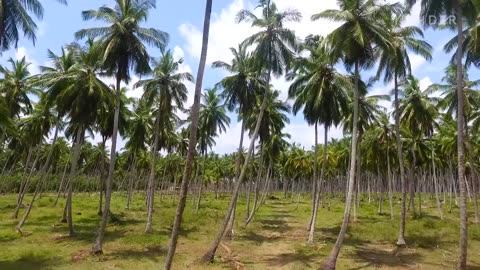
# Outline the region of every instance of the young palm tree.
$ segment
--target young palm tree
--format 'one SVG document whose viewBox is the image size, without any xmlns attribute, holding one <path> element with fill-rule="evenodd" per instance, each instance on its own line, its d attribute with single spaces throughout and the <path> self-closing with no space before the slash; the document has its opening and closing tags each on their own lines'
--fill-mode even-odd
<svg viewBox="0 0 480 270">
<path fill-rule="evenodd" d="M 205 93 L 202 94 L 202 102 L 199 115 L 199 126 L 198 137 L 200 154 L 203 155 L 202 176 L 199 192 L 195 208 L 195 214 L 199 210 L 202 192 L 202 188 L 205 182 L 205 164 L 207 157 L 207 152 L 209 147 L 211 148 L 215 143 L 212 139 L 225 131 L 230 123 L 230 119 L 226 113 L 226 109 L 221 96 L 217 94 L 217 89 L 213 88 L 214 89 L 207 89 Z"/>
<path fill-rule="evenodd" d="M 194 102 L 191 109 L 191 124 L 188 148 L 186 159 L 185 169 L 183 175 L 179 201 L 177 207 L 166 260 L 165 269 L 170 270 L 172 265 L 173 259 L 175 252 L 184 210 L 186 203 L 188 188 L 191 178 L 193 166 L 196 145 L 197 143 L 197 136 L 199 117 L 201 92 L 208 48 L 208 42 L 210 26 L 210 20 L 212 8 L 212 0 L 206 0 L 206 6 L 204 20 L 203 31 L 202 46 L 198 71 L 197 74 L 194 98 Z"/>
<path fill-rule="evenodd" d="M 130 79 L 130 71 L 132 70 L 138 74 L 145 74 L 150 71 L 149 62 L 150 58 L 145 47 L 144 43 L 150 45 L 163 49 L 168 42 L 168 34 L 159 30 L 152 28 L 143 28 L 139 25 L 147 20 L 149 10 L 155 7 L 155 0 L 115 0 L 115 8 L 104 6 L 96 10 L 89 10 L 81 12 L 85 20 L 94 19 L 100 21 L 107 22 L 108 26 L 80 30 L 75 34 L 76 38 L 81 39 L 85 37 L 93 38 L 99 38 L 100 45 L 103 52 L 103 63 L 108 73 L 114 75 L 116 80 L 116 103 L 113 125 L 110 156 L 111 160 L 108 175 L 106 182 L 105 207 L 97 237 L 92 247 L 92 252 L 96 254 L 103 254 L 102 244 L 109 213 L 112 184 L 114 175 L 117 137 L 119 121 L 120 105 L 120 85 L 123 80 L 127 84 Z"/>
<path fill-rule="evenodd" d="M 406 10 L 397 15 L 391 16 L 387 16 L 384 18 L 392 48 L 391 46 L 390 50 L 379 50 L 379 66 L 377 76 L 384 72 L 384 82 L 394 81 L 394 103 L 395 111 L 399 113 L 398 87 L 399 81 L 405 80 L 411 73 L 411 67 L 409 53 L 413 52 L 419 55 L 430 61 L 432 59 L 431 52 L 432 48 L 431 45 L 424 41 L 415 37 L 418 36 L 423 38 L 423 34 L 422 30 L 414 26 L 403 26 L 408 14 Z M 400 134 L 400 115 L 395 113 L 395 131 L 397 138 L 397 157 L 399 161 L 400 171 L 400 178 L 402 189 L 402 205 L 399 235 L 397 245 L 402 246 L 406 245 L 405 238 L 406 200 L 406 188 L 405 171 L 403 163 L 402 142 Z"/>
<path fill-rule="evenodd" d="M 332 44 L 332 54 L 337 60 L 341 58 L 348 69 L 354 68 L 354 103 L 353 110 L 351 155 L 347 197 L 343 221 L 339 235 L 332 251 L 324 266 L 325 269 L 335 269 L 336 261 L 342 245 L 348 225 L 353 194 L 353 187 L 356 170 L 356 157 L 358 133 L 358 114 L 359 91 L 360 69 L 372 67 L 375 59 L 375 47 L 387 50 L 392 46 L 388 40 L 388 33 L 382 19 L 390 13 L 392 9 L 397 9 L 397 5 L 381 5 L 379 1 L 371 0 L 342 0 L 338 2 L 340 10 L 327 10 L 319 14 L 313 15 L 311 19 L 316 20 L 322 18 L 332 20 L 343 24 L 334 30 L 326 39 Z"/>
<path fill-rule="evenodd" d="M 258 203 L 259 187 L 260 181 L 263 173 L 264 163 L 268 154 L 265 156 L 265 144 L 270 141 L 271 137 L 276 134 L 280 134 L 287 124 L 290 123 L 288 115 L 291 109 L 290 106 L 286 102 L 279 100 L 280 91 L 275 90 L 271 90 L 271 94 L 268 95 L 268 99 L 265 108 L 263 116 L 260 122 L 260 128 L 258 133 L 260 153 L 257 174 L 257 179 L 255 185 L 255 198 L 253 207 L 245 223 L 245 226 L 251 222 L 256 211 Z M 257 120 L 257 116 L 260 110 L 260 98 L 257 103 L 257 106 L 252 113 L 244 118 L 244 120 L 249 128 L 251 137 Z M 268 167 L 267 172 L 268 174 Z"/>
<path fill-rule="evenodd" d="M 307 47 L 310 57 L 299 58 L 295 66 L 298 74 L 289 89 L 289 98 L 296 98 L 292 108 L 295 115 L 303 108 L 304 119 L 315 127 L 314 163 L 312 197 L 312 212 L 308 226 L 309 234 L 308 243 L 313 243 L 314 230 L 319 200 L 319 181 L 324 181 L 324 176 L 327 157 L 328 130 L 333 125 L 337 126 L 342 119 L 343 115 L 348 109 L 348 91 L 352 86 L 351 81 L 349 77 L 338 73 L 333 66 L 328 54 L 328 49 L 322 38 L 315 47 Z M 317 124 L 323 124 L 325 134 L 322 167 L 320 175 L 320 180 L 317 179 L 317 170 L 318 140 L 317 136 L 318 132 Z"/>
<path fill-rule="evenodd" d="M 29 14 L 29 12 L 33 13 L 38 18 L 43 18 L 44 10 L 40 1 L 34 0 L 4 0 L 0 2 L 0 52 L 7 50 L 13 45 L 16 49 L 19 39 L 19 27 L 23 31 L 24 35 L 35 44 L 37 26 L 36 24 Z M 67 4 L 66 0 L 56 0 L 63 4 Z"/>
<path fill-rule="evenodd" d="M 148 181 L 147 223 L 146 224 L 145 233 L 152 233 L 152 221 L 154 197 L 154 186 L 155 168 L 157 164 L 157 153 L 159 149 L 159 136 L 161 125 L 175 110 L 175 106 L 183 109 L 183 104 L 187 99 L 187 95 L 188 91 L 184 83 L 186 81 L 194 82 L 192 74 L 185 72 L 183 73 L 178 71 L 183 60 L 174 61 L 171 51 L 166 51 L 158 61 L 153 60 L 154 69 L 152 73 L 153 77 L 149 79 L 142 80 L 136 83 L 135 87 L 143 87 L 144 91 L 143 98 L 148 106 L 154 106 L 157 114 L 156 117 L 154 131 L 154 137 L 152 151 L 152 165 Z"/>
<path fill-rule="evenodd" d="M 411 151 L 413 154 L 416 150 L 412 148 L 416 146 L 426 138 L 431 140 L 436 126 L 437 126 L 436 120 L 439 114 L 437 106 L 438 108 L 439 99 L 437 98 L 428 96 L 430 90 L 421 91 L 419 80 L 412 76 L 408 76 L 405 81 L 399 85 L 403 97 L 399 100 L 399 109 L 395 113 L 400 115 L 402 124 L 412 139 L 411 147 Z M 411 201 L 413 204 L 415 180 L 415 177 L 413 177 L 410 184 Z M 440 216 L 442 215 L 440 202 L 437 193 L 437 206 Z M 417 163 L 413 162 L 411 170 L 415 176 Z M 417 160 L 417 156 L 413 156 L 413 161 Z"/>
<path fill-rule="evenodd" d="M 47 99 L 42 98 L 39 104 L 37 104 L 31 115 L 23 120 L 28 123 L 28 119 L 32 122 L 28 126 L 30 127 L 27 134 L 32 138 L 36 139 L 39 145 L 40 141 L 47 137 L 51 129 L 55 126 L 53 138 L 44 163 L 39 172 L 40 178 L 37 182 L 33 195 L 27 209 L 24 214 L 24 215 L 16 227 L 17 231 L 21 232 L 21 230 L 27 219 L 32 209 L 37 195 L 41 190 L 48 172 L 51 171 L 51 162 L 59 131 L 62 126 L 62 122 L 58 114 L 53 111 L 49 104 Z"/>
<path fill-rule="evenodd" d="M 266 85 L 262 103 L 245 161 L 239 176 L 236 180 L 233 195 L 223 223 L 212 245 L 201 260 L 205 262 L 212 261 L 225 232 L 235 207 L 241 183 L 246 174 L 249 161 L 259 131 L 262 118 L 268 101 L 270 80 L 271 75 L 280 76 L 293 60 L 292 49 L 297 49 L 297 41 L 294 32 L 284 27 L 285 23 L 291 21 L 299 21 L 302 15 L 296 10 L 289 10 L 281 12 L 277 9 L 276 5 L 268 0 L 260 0 L 258 7 L 262 9 L 262 17 L 258 17 L 249 10 L 242 10 L 237 15 L 237 22 L 247 21 L 261 29 L 259 32 L 246 39 L 243 43 L 244 46 L 250 46 L 255 45 L 252 54 L 255 60 L 255 65 L 259 74 L 266 70 L 267 72 Z"/>
<path fill-rule="evenodd" d="M 254 59 L 251 54 L 247 53 L 247 47 L 239 45 L 238 49 L 230 48 L 233 58 L 230 64 L 218 60 L 211 65 L 215 68 L 221 68 L 232 74 L 223 79 L 215 86 L 223 89 L 222 96 L 223 94 L 228 109 L 231 111 L 238 109 L 239 116 L 247 115 L 251 113 L 256 102 L 256 97 L 260 90 L 264 87 L 266 79 L 264 74 L 256 71 Z M 236 167 L 236 177 L 238 178 L 240 171 L 240 157 L 243 152 L 243 143 L 245 128 L 245 123 L 243 120 L 242 122 L 239 145 L 238 149 Z"/>
<path fill-rule="evenodd" d="M 232 74 L 223 79 L 215 86 L 223 89 L 222 95 L 224 96 L 227 107 L 230 111 L 237 110 L 240 121 L 243 116 L 249 115 L 252 111 L 257 99 L 257 96 L 265 86 L 266 74 L 257 70 L 255 60 L 251 54 L 247 52 L 247 47 L 241 44 L 238 49 L 230 48 L 233 58 L 230 64 L 218 60 L 211 65 L 215 68 L 221 68 Z M 235 177 L 238 179 L 241 167 L 241 161 L 243 153 L 243 143 L 246 126 L 244 121 L 242 121 L 235 170 Z M 233 229 L 231 229 L 227 232 L 229 237 L 233 236 Z M 233 226 L 233 222 L 230 222 L 230 226 Z M 232 219 L 235 217 L 232 214 Z"/>
<path fill-rule="evenodd" d="M 127 199 L 127 210 L 129 207 L 132 199 L 133 191 L 133 182 L 136 170 L 137 170 L 137 164 L 140 153 L 145 152 L 147 148 L 146 146 L 148 140 L 151 136 L 151 132 L 153 124 L 152 121 L 152 114 L 150 108 L 146 102 L 141 99 L 134 103 L 134 110 L 129 120 L 128 128 L 126 138 L 127 136 L 127 141 L 125 145 L 125 150 L 130 154 L 131 162 L 133 167 L 132 176 L 129 176 L 128 192 Z"/>
</svg>

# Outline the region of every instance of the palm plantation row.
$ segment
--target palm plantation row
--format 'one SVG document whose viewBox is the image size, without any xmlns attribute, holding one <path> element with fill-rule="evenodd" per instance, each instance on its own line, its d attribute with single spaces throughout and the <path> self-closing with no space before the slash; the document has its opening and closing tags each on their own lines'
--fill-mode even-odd
<svg viewBox="0 0 480 270">
<path fill-rule="evenodd" d="M 154 202 L 167 196 L 179 198 L 166 265 L 171 269 L 187 195 L 194 196 L 196 213 L 201 206 L 202 192 L 232 193 L 231 201 L 217 236 L 201 260 L 212 262 L 222 239 L 235 237 L 236 201 L 241 193 L 248 197 L 244 226 L 253 221 L 255 213 L 273 192 L 279 191 L 299 197 L 304 192 L 311 192 L 311 218 L 305 222 L 309 244 L 313 243 L 319 206 L 327 204 L 332 197 L 345 197 L 344 220 L 332 252 L 323 265 L 325 269 L 334 269 L 348 226 L 353 205 L 353 220 L 357 221 L 362 194 L 368 195 L 368 201 L 378 200 L 378 212 L 383 213 L 383 201 L 388 201 L 390 218 L 399 220 L 400 228 L 397 245 L 405 247 L 405 228 L 408 224 L 407 210 L 417 217 L 422 213 L 422 193 L 434 196 L 439 217 L 443 220 L 443 212 L 457 204 L 460 209 L 460 248 L 459 269 L 466 269 L 467 239 L 467 201 L 473 206 L 475 223 L 479 222 L 477 200 L 480 183 L 477 178 L 479 141 L 474 135 L 480 127 L 478 81 L 468 80 L 468 69 L 478 64 L 477 5 L 475 1 L 422 1 L 421 18 L 453 16 L 459 18 L 442 27 L 456 29 L 461 32 L 445 45 L 446 53 L 454 52 L 451 63 L 446 63 L 444 80 L 423 90 L 410 65 L 410 55 L 417 54 L 431 61 L 432 47 L 425 41 L 421 28 L 403 25 L 415 1 L 390 5 L 371 0 L 338 0 L 339 10 L 327 10 L 313 16 L 312 21 L 336 21 L 341 25 L 326 37 L 311 35 L 301 41 L 285 24 L 302 20 L 301 14 L 293 9 L 280 11 L 272 1 L 260 0 L 257 11 L 241 10 L 236 17 L 237 23 L 249 23 L 259 31 L 231 50 L 233 59 L 213 62 L 213 67 L 226 70 L 229 75 L 209 89 L 202 91 L 202 82 L 208 48 L 208 34 L 212 0 L 207 1 L 201 59 L 197 76 L 181 72 L 182 59 L 175 59 L 167 47 L 168 33 L 152 28 L 140 28 L 156 2 L 147 0 L 117 0 L 114 8 L 106 7 L 82 12 L 83 19 L 99 21 L 100 27 L 80 30 L 74 34 L 77 41 L 47 53 L 51 64 L 40 68 L 40 74 L 31 74 L 26 59 L 10 60 L 7 66 L 2 66 L 0 132 L 2 175 L 1 192 L 18 192 L 13 218 L 21 217 L 16 228 L 20 235 L 39 194 L 56 191 L 55 205 L 62 193 L 67 195 L 62 219 L 68 223 L 68 235 L 76 236 L 72 210 L 75 206 L 73 192 L 100 191 L 98 213 L 102 216 L 91 253 L 100 254 L 108 220 L 116 216 L 110 209 L 112 191 L 126 191 L 128 208 L 133 197 L 143 193 L 145 201 L 145 233 L 153 233 Z M 42 10 L 37 2 L 25 4 L 18 2 L 19 9 L 3 15 L 1 43 L 5 50 L 17 43 L 19 31 L 4 26 L 8 20 L 17 20 L 29 38 L 35 40 L 35 26 L 33 21 L 14 16 L 26 10 L 41 16 Z M 303 115 L 307 123 L 315 130 L 314 147 L 309 151 L 290 141 L 290 135 L 285 132 L 290 112 Z M 220 156 L 211 152 L 219 135 L 227 130 L 231 121 L 226 111 L 235 112 L 241 124 L 238 152 Z M 289 101 L 281 101 L 279 91 L 271 85 L 272 78 L 283 76 L 290 82 Z M 129 98 L 127 94 L 132 72 L 145 77 L 132 86 L 144 90 L 141 99 Z M 395 85 L 389 95 L 369 95 L 372 85 L 379 80 Z M 196 82 L 193 107 L 187 107 L 187 82 Z M 328 141 L 328 131 L 332 128 L 343 128 L 345 138 Z M 157 48 L 161 57 L 155 58 L 148 54 L 147 46 Z M 116 153 L 118 133 L 125 140 L 125 146 Z M 318 143 L 318 127 L 324 128 L 323 143 Z M 364 71 L 373 69 L 375 76 L 367 79 Z M 115 86 L 104 83 L 106 77 L 114 78 Z M 401 203 L 401 213 L 395 213 L 392 206 Z M 393 99 L 393 109 L 380 106 Z M 24 202 L 25 194 L 34 192 L 30 202 Z M 437 27 L 426 20 L 422 20 L 425 27 Z M 249 147 L 244 146 L 244 135 L 250 138 Z M 107 154 L 106 143 L 110 141 L 111 151 Z M 101 142 L 95 145 L 91 142 L 94 137 Z"/>
</svg>

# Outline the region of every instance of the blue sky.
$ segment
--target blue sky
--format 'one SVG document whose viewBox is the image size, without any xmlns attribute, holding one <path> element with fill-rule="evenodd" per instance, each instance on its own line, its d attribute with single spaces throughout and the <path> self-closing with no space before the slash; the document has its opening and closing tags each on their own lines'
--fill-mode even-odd
<svg viewBox="0 0 480 270">
<path fill-rule="evenodd" d="M 3 54 L 0 61 L 3 65 L 9 57 L 16 58 L 25 56 L 32 64 L 32 72 L 38 72 L 38 65 L 45 65 L 47 61 L 46 54 L 48 48 L 57 53 L 61 46 L 74 40 L 74 32 L 83 28 L 101 25 L 101 22 L 90 21 L 84 22 L 81 17 L 81 10 L 96 9 L 103 5 L 113 5 L 113 0 L 98 0 L 80 1 L 70 0 L 68 6 L 64 6 L 53 0 L 42 1 L 45 9 L 45 15 L 42 21 L 38 22 L 39 29 L 35 46 L 25 38 L 19 42 L 17 50 L 11 50 Z M 169 48 L 173 50 L 176 57 L 181 57 L 185 60 L 182 70 L 191 72 L 195 77 L 198 64 L 200 50 L 205 1 L 191 0 L 180 0 L 178 1 L 157 1 L 157 9 L 151 11 L 149 18 L 143 27 L 154 27 L 169 33 L 170 39 Z M 209 52 L 203 88 L 210 88 L 225 75 L 224 71 L 210 69 L 209 64 L 213 61 L 220 60 L 228 62 L 230 60 L 229 47 L 234 47 L 249 35 L 256 31 L 247 24 L 235 24 L 234 19 L 235 15 L 241 8 L 253 8 L 256 4 L 251 0 L 214 0 L 211 26 Z M 414 75 L 420 79 L 423 87 L 439 82 L 443 76 L 443 71 L 451 57 L 443 52 L 443 46 L 454 34 L 450 32 L 426 30 L 425 35 L 427 41 L 434 47 L 433 56 L 433 61 L 429 63 L 416 56 L 412 56 L 412 64 L 414 71 Z M 326 9 L 336 7 L 336 0 L 323 0 L 319 1 L 305 0 L 290 1 L 286 0 L 275 0 L 280 9 L 295 8 L 302 12 L 304 17 L 301 23 L 286 25 L 295 31 L 301 39 L 310 33 L 321 34 L 328 34 L 336 25 L 327 21 L 310 22 L 309 18 L 312 14 L 320 12 Z M 301 115 L 296 117 L 292 116 L 286 131 L 292 135 L 292 140 L 309 148 L 314 142 L 313 129 L 305 124 Z M 228 131 L 217 139 L 217 144 L 213 150 L 220 153 L 230 152 L 236 150 L 241 125 L 236 121 L 236 116 L 231 114 L 232 122 Z M 287 99 L 288 83 L 279 77 L 273 81 L 274 86 L 282 92 L 281 98 Z M 372 94 L 384 94 L 390 92 L 391 86 L 378 82 L 372 90 Z M 412 25 L 419 25 L 418 15 L 420 6 L 416 6 L 405 24 Z M 338 137 L 342 136 L 340 129 L 332 129 L 329 137 Z M 189 107 L 193 99 L 193 84 L 188 84 L 190 92 Z M 150 54 L 155 57 L 160 55 L 160 50 L 150 48 Z M 141 96 L 141 88 L 131 92 L 130 95 L 137 97 Z M 323 130 L 318 136 L 323 139 Z M 123 141 L 119 145 L 119 149 L 124 145 Z M 366 72 L 365 77 L 372 72 Z M 139 78 L 134 77 L 133 82 Z"/>
</svg>

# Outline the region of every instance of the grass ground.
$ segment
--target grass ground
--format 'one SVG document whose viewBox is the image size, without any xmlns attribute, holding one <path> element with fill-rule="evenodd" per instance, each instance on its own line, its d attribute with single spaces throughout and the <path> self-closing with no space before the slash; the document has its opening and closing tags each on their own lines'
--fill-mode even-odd
<svg viewBox="0 0 480 270">
<path fill-rule="evenodd" d="M 0 196 L 0 269 L 162 269 L 177 199 L 167 197 L 160 202 L 157 195 L 154 218 L 154 234 L 143 235 L 144 223 L 146 217 L 144 203 L 139 193 L 129 210 L 125 209 L 125 195 L 117 193 L 113 195 L 112 210 L 120 220 L 108 226 L 104 247 L 105 255 L 92 257 L 89 252 L 100 218 L 97 214 L 98 194 L 75 194 L 73 203 L 74 223 L 78 235 L 74 238 L 65 237 L 67 230 L 66 224 L 60 222 L 64 201 L 59 202 L 57 207 L 52 207 L 54 196 L 47 194 L 37 201 L 30 218 L 24 228 L 25 236 L 21 237 L 14 230 L 17 221 L 10 218 L 14 209 L 15 195 Z M 184 217 L 183 229 L 174 263 L 174 269 L 315 269 L 319 267 L 330 251 L 338 233 L 343 211 L 343 202 L 333 200 L 331 209 L 321 208 L 317 219 L 315 245 L 306 245 L 307 232 L 305 228 L 310 212 L 309 197 L 303 198 L 298 204 L 290 199 L 283 199 L 283 195 L 278 194 L 261 207 L 254 220 L 247 228 L 243 227 L 245 206 L 243 199 L 239 205 L 235 239 L 223 243 L 219 250 L 216 262 L 210 265 L 199 265 L 194 263 L 208 247 L 221 223 L 229 198 L 216 199 L 210 194 L 202 202 L 202 207 L 198 216 L 193 213 L 193 202 L 189 201 Z M 398 214 L 393 222 L 388 215 L 377 215 L 377 204 L 362 201 L 359 214 L 359 222 L 351 223 L 338 263 L 338 269 L 454 269 L 458 246 L 458 210 L 448 213 L 443 221 L 438 218 L 433 202 L 426 200 L 424 205 L 422 217 L 414 219 L 410 216 L 407 222 L 407 248 L 398 250 L 394 245 L 398 231 Z M 469 229 L 469 269 L 480 269 L 480 225 L 472 224 Z M 384 209 L 388 211 L 388 206 L 385 202 Z M 400 213 L 398 204 L 395 212 Z"/>
</svg>

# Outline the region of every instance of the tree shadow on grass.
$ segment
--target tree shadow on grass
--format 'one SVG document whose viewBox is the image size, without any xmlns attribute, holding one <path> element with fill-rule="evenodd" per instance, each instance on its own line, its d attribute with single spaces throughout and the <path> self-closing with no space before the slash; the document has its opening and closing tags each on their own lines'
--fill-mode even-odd
<svg viewBox="0 0 480 270">
<path fill-rule="evenodd" d="M 441 245 L 451 245 L 457 242 L 447 241 L 442 237 L 438 234 L 429 235 L 425 234 L 417 233 L 412 233 L 407 239 L 407 243 L 414 246 L 424 249 L 435 249 L 439 247 Z"/>
<path fill-rule="evenodd" d="M 20 270 L 18 269 L 27 270 L 42 269 L 54 267 L 59 265 L 61 261 L 59 258 L 48 256 L 41 256 L 33 254 L 26 254 L 15 260 L 0 260 L 0 269 L 5 270 Z"/>
<path fill-rule="evenodd" d="M 162 256 L 166 256 L 167 252 L 166 248 L 159 246 L 150 246 L 143 249 L 144 250 L 137 249 L 131 248 L 133 249 L 121 249 L 115 250 L 107 254 L 108 259 L 114 260 L 117 259 L 131 259 L 138 260 L 146 258 L 155 262 L 158 262 L 158 258 Z"/>
<path fill-rule="evenodd" d="M 294 252 L 292 253 L 284 253 L 269 257 L 264 261 L 271 266 L 276 267 L 282 267 L 282 268 L 289 264 L 294 263 L 301 264 L 303 269 L 304 268 L 311 268 L 313 263 L 316 263 L 316 254 L 306 254 Z"/>
<path fill-rule="evenodd" d="M 273 242 L 277 241 L 280 237 L 269 237 L 262 235 L 256 233 L 252 231 L 249 231 L 239 237 L 240 239 L 248 241 L 254 242 L 259 245 L 265 242 Z"/>
<path fill-rule="evenodd" d="M 264 230 L 273 231 L 271 232 L 283 233 L 289 231 L 291 228 L 287 223 L 285 220 L 279 219 L 262 219 L 264 220 L 259 220 L 260 225 L 261 223 L 261 228 Z"/>
<path fill-rule="evenodd" d="M 367 265 L 355 269 L 360 269 L 368 267 L 373 265 L 377 268 L 386 267 L 398 267 L 407 268 L 412 266 L 416 264 L 422 257 L 419 253 L 405 253 L 400 250 L 391 250 L 385 249 L 369 246 L 360 246 L 356 252 L 356 256 L 355 260 L 361 262 L 366 262 Z"/>
</svg>

